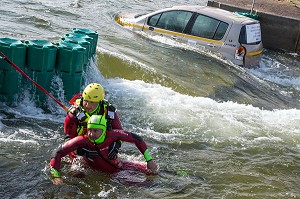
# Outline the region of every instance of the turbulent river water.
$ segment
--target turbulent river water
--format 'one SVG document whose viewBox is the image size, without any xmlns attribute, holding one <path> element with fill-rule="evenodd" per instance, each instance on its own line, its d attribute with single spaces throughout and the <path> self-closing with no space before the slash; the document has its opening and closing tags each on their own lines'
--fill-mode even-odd
<svg viewBox="0 0 300 199">
<path fill-rule="evenodd" d="M 100 82 L 106 90 L 106 98 L 117 107 L 124 129 L 140 134 L 148 144 L 151 152 L 160 168 L 159 175 L 149 177 L 142 175 L 123 172 L 112 176 L 103 174 L 89 169 L 85 170 L 80 161 L 69 165 L 65 158 L 63 168 L 64 184 L 60 186 L 53 185 L 48 176 L 48 164 L 53 150 L 63 142 L 64 134 L 63 129 L 64 111 L 49 99 L 46 110 L 38 107 L 32 99 L 30 92 L 22 91 L 20 100 L 12 106 L 0 101 L 0 198 L 275 198 L 300 198 L 300 112 L 299 108 L 300 92 L 300 59 L 298 54 L 281 53 L 265 50 L 259 68 L 245 69 L 223 60 L 216 55 L 203 52 L 166 40 L 132 32 L 118 25 L 114 20 L 119 13 L 144 13 L 179 4 L 197 5 L 206 5 L 207 1 L 185 0 L 137 1 L 91 0 L 0 0 L 0 37 L 5 37 L 23 40 L 44 39 L 55 42 L 74 28 L 87 28 L 99 33 L 97 53 L 88 66 L 83 87 L 91 82 Z M 121 158 L 136 161 L 144 161 L 135 146 L 124 143 L 120 152 Z M 84 172 L 84 176 L 79 177 L 73 173 Z M 58 99 L 65 104 L 70 99 Z M 58 90 L 54 88 L 50 92 L 54 94 Z"/>
</svg>

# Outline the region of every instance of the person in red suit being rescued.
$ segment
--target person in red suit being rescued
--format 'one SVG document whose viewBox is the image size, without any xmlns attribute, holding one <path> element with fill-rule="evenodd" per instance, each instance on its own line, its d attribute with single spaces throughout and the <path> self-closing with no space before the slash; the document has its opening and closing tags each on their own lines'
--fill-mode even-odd
<svg viewBox="0 0 300 199">
<path fill-rule="evenodd" d="M 152 158 L 150 154 L 146 144 L 140 136 L 134 133 L 119 129 L 107 129 L 107 120 L 105 115 L 92 115 L 88 121 L 87 127 L 88 131 L 87 134 L 83 134 L 76 137 L 66 142 L 62 145 L 52 152 L 52 157 L 50 161 L 50 172 L 53 178 L 52 180 L 54 184 L 59 184 L 63 183 L 59 170 L 60 170 L 61 158 L 80 147 L 88 147 L 91 151 L 93 153 L 93 157 L 83 157 L 83 158 L 91 168 L 107 173 L 116 173 L 122 170 L 133 170 L 142 172 L 148 175 L 157 174 L 158 167 Z M 117 140 L 122 140 L 123 142 L 127 142 L 134 143 L 139 150 L 144 156 L 147 163 L 146 165 L 144 164 L 126 161 L 121 161 L 117 154 L 115 159 L 112 160 L 108 158 L 109 150 L 109 146 Z"/>
<path fill-rule="evenodd" d="M 109 101 L 104 99 L 105 92 L 103 87 L 97 83 L 91 83 L 85 88 L 82 94 L 78 94 L 73 97 L 70 101 L 71 106 L 65 118 L 64 125 L 64 131 L 66 135 L 65 141 L 71 139 L 79 135 L 86 134 L 87 130 L 87 122 L 92 115 L 100 115 L 105 114 L 107 118 L 107 129 L 122 129 L 122 127 L 117 111 L 115 107 L 109 103 Z M 109 159 L 115 159 L 121 145 L 121 141 L 115 141 L 110 147 Z M 87 148 L 79 148 L 76 152 L 77 155 L 87 156 L 91 155 L 89 153 L 90 150 Z"/>
</svg>

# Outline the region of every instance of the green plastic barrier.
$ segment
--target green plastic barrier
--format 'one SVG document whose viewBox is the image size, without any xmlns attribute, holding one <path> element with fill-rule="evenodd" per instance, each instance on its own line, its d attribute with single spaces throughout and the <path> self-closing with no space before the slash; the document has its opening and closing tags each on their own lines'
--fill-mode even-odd
<svg viewBox="0 0 300 199">
<path fill-rule="evenodd" d="M 58 45 L 57 57 L 56 64 L 56 69 L 59 71 L 67 73 L 72 73 L 81 72 L 84 70 L 84 66 L 87 60 L 87 58 L 86 49 L 80 45 L 68 42 L 60 42 Z"/>
<path fill-rule="evenodd" d="M 1 101 L 6 102 L 14 102 L 18 99 L 17 98 L 19 92 L 22 88 L 22 76 L 16 71 L 0 70 L 0 97 Z"/>
<path fill-rule="evenodd" d="M 29 71 L 28 74 L 31 78 L 44 88 L 46 91 L 50 92 L 51 84 L 54 75 L 54 71 L 46 71 L 42 72 L 36 71 Z M 34 98 L 37 102 L 42 103 L 49 97 L 47 95 L 38 88 L 36 86 L 29 82 L 27 82 L 29 89 L 30 87 L 30 92 L 33 94 Z"/>
<path fill-rule="evenodd" d="M 243 12 L 234 12 L 240 15 L 242 15 L 253 19 L 258 20 L 259 18 L 260 17 L 256 14 L 254 14 Z"/>
<path fill-rule="evenodd" d="M 4 53 L 8 58 L 8 59 L 14 63 L 20 68 L 23 70 L 25 67 L 26 49 L 26 45 L 19 40 L 12 39 L 8 38 L 0 38 L 0 51 Z M 4 60 L 1 59 L 0 62 L 0 69 L 4 70 L 15 71 L 15 69 Z"/>
<path fill-rule="evenodd" d="M 61 40 L 63 42 L 67 42 L 81 45 L 82 47 L 86 48 L 87 60 L 85 60 L 85 64 L 87 64 L 89 58 L 91 58 L 91 43 L 82 38 L 74 36 L 69 36 L 71 37 L 62 37 Z"/>
<path fill-rule="evenodd" d="M 65 93 L 65 97 L 68 101 L 69 100 L 76 94 L 80 93 L 80 89 L 82 84 L 83 77 L 82 79 L 82 72 L 80 73 L 69 73 L 59 72 L 59 75 L 63 82 L 64 90 Z"/>
<path fill-rule="evenodd" d="M 45 40 L 34 40 L 30 41 L 24 41 L 27 46 L 27 65 L 28 69 L 37 71 L 42 72 L 51 71 L 55 69 L 56 57 L 57 51 L 57 47 L 50 42 Z"/>
<path fill-rule="evenodd" d="M 98 33 L 96 31 L 92 31 L 88 29 L 82 28 L 73 28 L 72 32 L 75 33 L 85 34 L 86 35 L 94 39 L 93 40 L 92 54 L 95 54 L 96 52 L 97 45 L 98 39 Z"/>
</svg>

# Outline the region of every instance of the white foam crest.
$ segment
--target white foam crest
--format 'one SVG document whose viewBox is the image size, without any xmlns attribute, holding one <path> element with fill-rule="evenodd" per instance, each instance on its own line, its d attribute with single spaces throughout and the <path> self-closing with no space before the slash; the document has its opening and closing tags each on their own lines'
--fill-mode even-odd
<svg viewBox="0 0 300 199">
<path fill-rule="evenodd" d="M 13 142 L 25 144 L 34 144 L 38 145 L 38 142 L 37 141 L 29 140 L 15 139 L 4 138 L 0 138 L 0 142 L 12 143 Z"/>
<path fill-rule="evenodd" d="M 15 131 L 14 132 L 14 133 L 8 135 L 3 133 L 3 132 L 0 131 L 0 143 L 3 142 L 7 143 L 16 142 L 26 144 L 34 144 L 38 145 L 39 143 L 37 141 L 30 139 L 25 139 L 21 138 L 20 133 L 21 132 Z"/>
<path fill-rule="evenodd" d="M 42 109 L 37 107 L 33 99 L 30 99 L 30 95 L 28 91 L 24 91 L 24 96 L 21 102 L 17 104 L 18 105 L 14 107 L 10 107 L 3 103 L 0 104 L 1 109 L 5 110 L 11 113 L 13 113 L 16 118 L 25 118 L 45 119 L 49 120 L 59 122 L 63 121 L 64 115 L 54 114 L 56 115 L 45 113 L 46 112 Z"/>
<path fill-rule="evenodd" d="M 159 132 L 149 128 L 144 129 L 140 128 L 137 128 L 136 131 L 138 132 L 142 132 L 142 134 L 146 135 L 151 138 L 154 139 L 161 141 L 168 140 L 174 140 L 180 138 L 180 137 L 183 138 L 184 136 L 185 135 L 181 134 L 180 133 L 182 129 L 183 128 L 172 128 L 169 133 L 163 133 L 163 134 Z"/>
<path fill-rule="evenodd" d="M 56 97 L 56 99 L 67 106 L 68 106 L 68 103 L 66 99 L 65 98 L 65 91 L 62 79 L 61 78 L 59 75 L 55 74 L 52 79 L 50 90 L 51 88 L 51 93 L 54 93 Z M 65 110 L 60 107 L 54 100 L 49 97 L 47 97 L 46 100 L 47 107 L 52 113 L 53 114 L 65 114 Z"/>
<path fill-rule="evenodd" d="M 300 115 L 300 111 L 296 109 L 290 109 L 288 110 L 284 110 L 264 111 L 262 113 L 262 122 L 264 126 L 262 127 L 267 131 L 273 133 L 280 133 L 288 137 L 293 136 L 300 136 L 299 129 Z"/>
<path fill-rule="evenodd" d="M 49 120 L 57 122 L 62 122 L 64 118 L 64 115 L 56 115 L 45 113 L 43 109 L 28 104 L 28 106 L 25 104 L 20 103 L 17 107 L 13 108 L 10 109 L 10 112 L 14 113 L 16 118 L 32 118 L 42 120 Z"/>
<path fill-rule="evenodd" d="M 272 138 L 268 137 L 259 137 L 257 138 L 256 138 L 252 141 L 257 142 L 265 141 L 279 143 L 277 142 L 281 142 L 284 140 L 278 137 L 270 137 Z"/>
<path fill-rule="evenodd" d="M 288 87 L 292 87 L 297 90 L 300 90 L 300 77 L 292 77 L 287 75 L 281 74 L 280 73 L 280 72 L 277 73 L 267 72 L 271 69 L 267 70 L 264 70 L 266 69 L 262 67 L 258 69 L 251 69 L 251 72 L 261 79 L 271 82 L 276 83 L 276 84 Z"/>
<path fill-rule="evenodd" d="M 271 75 L 263 74 L 265 75 L 257 74 L 259 76 L 265 80 L 275 83 L 279 85 L 285 86 L 288 87 L 292 87 L 297 90 L 300 90 L 300 77 L 296 77 L 280 76 Z"/>
<path fill-rule="evenodd" d="M 49 142 L 49 140 L 56 140 L 60 138 L 62 136 L 56 131 L 54 131 L 45 127 L 42 127 L 37 124 L 39 128 L 37 129 L 39 130 L 32 130 L 32 128 L 31 127 L 27 128 L 23 128 L 19 129 L 19 127 L 10 126 L 5 126 L 5 128 L 3 128 L 3 131 L 0 131 L 0 137 L 1 141 L 6 142 L 15 142 L 30 143 L 34 143 L 38 144 L 41 142 L 46 141 L 44 142 Z"/>
<path fill-rule="evenodd" d="M 142 162 L 140 161 L 144 162 L 144 158 L 143 155 L 139 154 L 138 156 L 134 155 L 128 155 L 124 153 L 120 153 L 119 156 L 122 160 L 124 160 L 132 162 Z"/>
<path fill-rule="evenodd" d="M 112 187 L 112 189 L 110 189 L 107 191 L 103 191 L 103 190 L 99 192 L 97 196 L 101 198 L 107 198 L 111 192 L 115 192 L 115 187 Z"/>
<path fill-rule="evenodd" d="M 48 131 L 38 132 L 38 133 L 28 129 L 19 129 L 20 134 L 22 134 L 22 138 L 23 137 L 39 141 L 43 141 L 56 140 L 61 137 L 59 134 L 59 133 L 51 131 L 52 130 Z M 42 128 L 45 129 L 45 127 Z"/>
<path fill-rule="evenodd" d="M 67 161 L 71 163 L 71 171 L 74 171 L 85 172 L 86 168 L 85 169 L 85 164 L 83 158 L 84 157 L 78 156 L 74 158 L 72 160 L 68 158 L 70 157 L 67 157 L 63 158 L 68 160 Z"/>
<path fill-rule="evenodd" d="M 199 134 L 210 137 L 223 137 L 227 138 L 232 137 L 247 137 L 250 139 L 257 137 L 280 137 L 287 140 L 286 134 L 293 135 L 298 140 L 300 140 L 300 130 L 298 127 L 300 120 L 300 111 L 295 109 L 285 110 L 273 110 L 275 111 L 262 110 L 251 105 L 239 104 L 230 101 L 221 103 L 211 99 L 202 97 L 194 97 L 181 94 L 170 89 L 157 84 L 149 84 L 139 80 L 131 81 L 120 79 L 110 79 L 109 89 L 120 99 L 124 98 L 134 106 L 131 112 L 136 110 L 135 114 L 149 122 L 155 124 L 161 123 L 165 126 L 171 126 L 167 132 L 168 134 L 185 134 L 199 137 Z M 141 110 L 135 106 L 142 106 Z M 130 104 L 127 108 L 131 109 Z"/>
<path fill-rule="evenodd" d="M 81 4 L 80 0 L 75 0 L 71 3 L 70 4 L 71 6 L 75 8 L 79 8 L 82 7 Z"/>
<path fill-rule="evenodd" d="M 251 74 L 252 73 L 261 79 L 280 85 L 288 87 L 292 87 L 295 89 L 300 90 L 300 78 L 296 75 L 294 74 L 296 69 L 290 68 L 282 63 L 275 59 L 270 58 L 266 56 L 263 56 L 259 68 L 251 69 L 250 70 Z"/>
</svg>

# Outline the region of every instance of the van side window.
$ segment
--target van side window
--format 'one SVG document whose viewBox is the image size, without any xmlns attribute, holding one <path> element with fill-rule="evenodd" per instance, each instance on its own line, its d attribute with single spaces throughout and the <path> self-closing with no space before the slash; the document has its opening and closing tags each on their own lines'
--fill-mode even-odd
<svg viewBox="0 0 300 199">
<path fill-rule="evenodd" d="M 156 25 L 157 28 L 159 28 L 177 32 L 183 32 L 193 13 L 192 12 L 184 11 L 167 11 L 169 12 L 164 12 L 159 19 L 158 23 Z M 155 24 L 151 22 L 154 21 L 153 17 L 157 18 L 156 15 L 152 17 L 151 17 L 148 22 L 148 25 L 153 24 Z"/>
<path fill-rule="evenodd" d="M 149 17 L 148 24 L 150 26 L 154 26 L 152 27 L 156 26 L 157 23 L 161 15 L 162 14 L 159 14 L 155 15 L 150 18 Z"/>
<path fill-rule="evenodd" d="M 213 39 L 217 40 L 221 40 L 224 36 L 225 32 L 226 33 L 228 26 L 228 24 L 224 22 L 220 22 L 220 23 L 214 36 Z"/>
<path fill-rule="evenodd" d="M 220 21 L 216 19 L 202 15 L 198 15 L 193 26 L 191 30 L 191 34 L 195 36 L 197 36 L 210 39 L 218 40 L 222 39 L 228 27 L 228 24 Z"/>
</svg>

